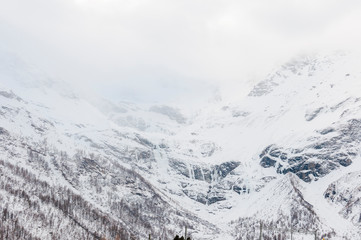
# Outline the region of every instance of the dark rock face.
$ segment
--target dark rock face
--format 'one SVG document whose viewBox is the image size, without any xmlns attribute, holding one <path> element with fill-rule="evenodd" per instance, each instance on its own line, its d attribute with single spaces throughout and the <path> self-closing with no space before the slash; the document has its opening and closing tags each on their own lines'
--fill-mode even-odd
<svg viewBox="0 0 361 240">
<path fill-rule="evenodd" d="M 222 196 L 216 196 L 208 198 L 208 200 L 207 204 L 210 205 L 217 202 L 226 200 L 226 198 Z"/>
<path fill-rule="evenodd" d="M 337 194 L 336 187 L 336 185 L 333 183 L 332 185 L 331 183 L 324 194 L 324 196 L 326 199 L 330 199 L 332 202 L 336 200 L 335 199 Z M 347 202 L 347 199 L 344 199 L 345 202 Z"/>
<path fill-rule="evenodd" d="M 232 188 L 232 190 L 239 194 L 247 194 L 245 193 L 249 194 L 250 193 L 250 189 L 248 188 L 244 185 L 242 186 L 244 187 L 237 186 L 239 185 L 234 185 Z"/>
<path fill-rule="evenodd" d="M 273 145 L 266 147 L 260 155 L 260 165 L 265 168 L 275 167 L 278 174 L 285 174 L 289 172 L 295 173 L 299 178 L 306 182 L 309 182 L 320 177 L 322 177 L 339 167 L 346 167 L 351 165 L 353 159 L 357 156 L 361 139 L 361 120 L 357 119 L 351 119 L 346 124 L 340 125 L 337 130 L 333 128 L 327 128 L 319 132 L 320 136 L 317 141 L 302 148 L 286 148 L 288 149 Z M 337 134 L 329 138 L 327 134 L 332 132 Z"/>
<path fill-rule="evenodd" d="M 202 170 L 201 167 L 197 166 L 193 166 L 194 176 L 195 179 L 200 180 L 205 180 L 205 175 Z M 208 177 L 211 177 L 209 176 L 211 175 L 207 174 Z"/>
<path fill-rule="evenodd" d="M 265 156 L 261 159 L 261 166 L 265 168 L 275 167 L 277 161 L 276 161 L 269 157 Z"/>
<path fill-rule="evenodd" d="M 182 162 L 174 159 L 170 159 L 170 167 L 174 169 L 177 173 L 184 176 L 188 178 L 190 177 L 190 173 L 188 168 L 185 163 Z"/>
<path fill-rule="evenodd" d="M 154 148 L 154 145 L 148 140 L 144 138 L 137 134 L 135 139 L 134 140 L 140 144 L 147 147 Z"/>
<path fill-rule="evenodd" d="M 209 205 L 222 201 L 226 200 L 224 191 L 220 190 L 222 189 L 214 188 L 210 187 L 207 193 L 201 193 L 185 188 L 182 192 L 190 198 L 196 201 L 205 205 Z"/>
<path fill-rule="evenodd" d="M 207 196 L 201 193 L 200 193 L 198 194 L 197 194 L 195 199 L 193 200 L 197 200 L 196 201 L 206 205 L 208 203 L 207 200 Z"/>
<path fill-rule="evenodd" d="M 1 127 L 0 128 L 0 135 L 9 135 L 8 131 L 5 129 Z"/>
<path fill-rule="evenodd" d="M 240 194 L 241 193 L 245 193 L 250 190 L 247 190 L 246 188 L 235 185 L 233 189 L 231 185 L 226 184 L 223 180 L 229 175 L 232 174 L 232 171 L 239 166 L 240 162 L 226 162 L 219 165 L 215 165 L 208 168 L 198 165 L 188 165 L 178 160 L 170 159 L 170 167 L 179 174 L 187 178 L 192 178 L 197 180 L 206 182 L 209 188 L 207 192 L 201 193 L 195 191 L 190 188 L 188 188 L 188 184 L 182 185 L 183 189 L 183 193 L 192 199 L 203 204 L 213 204 L 220 201 L 226 200 L 225 195 L 225 191 L 233 190 Z"/>
<path fill-rule="evenodd" d="M 150 151 L 144 151 L 140 152 L 140 153 L 138 157 L 141 159 L 148 159 L 152 157 L 152 155 Z"/>
<path fill-rule="evenodd" d="M 217 173 L 223 178 L 224 178 L 232 171 L 237 167 L 238 167 L 240 163 L 238 162 L 232 162 L 234 161 L 230 162 L 223 163 L 220 165 L 218 165 L 214 166 L 214 170 L 213 171 Z"/>
<path fill-rule="evenodd" d="M 194 165 L 186 166 L 186 164 L 178 160 L 172 159 L 170 159 L 170 167 L 178 173 L 188 178 L 192 178 L 210 183 L 218 179 L 222 179 L 224 178 L 229 174 L 236 168 L 238 167 L 240 163 L 232 161 L 209 167 L 211 168 L 206 168 L 198 165 Z"/>
<path fill-rule="evenodd" d="M 360 196 L 361 190 L 361 174 L 360 170 L 355 172 L 352 172 L 342 176 L 341 178 L 336 181 L 332 182 L 328 187 L 324 193 L 324 197 L 329 203 L 333 205 L 342 206 L 342 208 L 339 212 L 346 218 L 350 220 L 354 225 L 360 227 L 361 225 L 360 217 L 361 207 L 361 200 Z"/>
<path fill-rule="evenodd" d="M 234 186 L 233 185 L 232 190 L 238 193 L 239 195 L 243 190 L 243 188 L 238 186 Z"/>
</svg>

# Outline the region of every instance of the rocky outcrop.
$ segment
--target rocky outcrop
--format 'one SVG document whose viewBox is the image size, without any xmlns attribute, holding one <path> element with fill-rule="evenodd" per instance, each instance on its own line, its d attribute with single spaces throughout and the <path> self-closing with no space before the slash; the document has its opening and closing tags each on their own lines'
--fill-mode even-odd
<svg viewBox="0 0 361 240">
<path fill-rule="evenodd" d="M 198 180 L 205 181 L 209 183 L 215 182 L 224 178 L 229 174 L 236 168 L 238 167 L 240 163 L 232 161 L 223 163 L 218 165 L 209 166 L 205 166 L 193 164 L 188 165 L 181 161 L 174 159 L 170 159 L 170 167 L 177 173 L 186 177 Z"/>
<path fill-rule="evenodd" d="M 285 174 L 289 172 L 295 173 L 298 177 L 307 182 L 309 182 L 323 176 L 340 167 L 346 167 L 350 165 L 352 161 L 358 154 L 359 148 L 359 144 L 361 140 L 361 119 L 353 119 L 344 124 L 340 125 L 338 129 L 332 128 L 327 128 L 318 132 L 321 136 L 317 138 L 315 142 L 304 147 L 295 149 L 291 148 L 285 148 L 273 145 L 266 147 L 263 152 L 259 155 L 260 159 L 260 165 L 265 168 L 275 167 L 278 174 Z M 328 137 L 329 133 L 333 133 L 332 136 Z"/>
<path fill-rule="evenodd" d="M 330 184 L 324 193 L 324 198 L 328 200 L 332 204 L 340 207 L 339 213 L 345 218 L 350 219 L 355 226 L 361 227 L 361 172 L 359 171 L 357 172 L 349 173 L 342 177 L 336 181 Z"/>
<path fill-rule="evenodd" d="M 232 171 L 238 167 L 240 163 L 238 162 L 233 162 L 233 161 L 207 167 L 199 165 L 188 165 L 178 160 L 170 159 L 170 167 L 176 172 L 186 178 L 198 180 L 204 182 L 201 184 L 208 188 L 208 190 L 199 191 L 193 187 L 193 184 L 183 184 L 183 193 L 192 199 L 203 204 L 209 205 L 221 201 L 226 200 L 225 196 L 227 191 L 234 191 L 240 193 L 243 191 L 243 187 L 238 186 L 231 182 L 225 181 L 225 179 L 228 175 L 232 174 Z"/>
</svg>

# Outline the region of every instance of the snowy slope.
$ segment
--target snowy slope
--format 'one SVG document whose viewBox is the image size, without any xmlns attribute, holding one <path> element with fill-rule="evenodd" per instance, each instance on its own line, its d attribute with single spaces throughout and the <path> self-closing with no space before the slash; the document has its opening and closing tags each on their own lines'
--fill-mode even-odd
<svg viewBox="0 0 361 240">
<path fill-rule="evenodd" d="M 167 240 L 187 226 L 191 235 L 198 239 L 246 239 L 258 236 L 260 222 L 264 223 L 265 236 L 288 239 L 291 228 L 300 231 L 294 239 L 314 239 L 314 233 L 336 239 L 357 237 L 360 232 L 359 186 L 361 123 L 361 66 L 358 55 L 346 54 L 317 55 L 299 57 L 285 64 L 258 83 L 248 95 L 238 102 L 213 101 L 192 114 L 178 106 L 158 105 L 139 105 L 125 102 L 113 103 L 95 96 L 90 97 L 79 94 L 64 83 L 55 81 L 8 53 L 0 53 L 0 148 L 2 195 L 1 212 L 10 210 L 23 218 L 31 218 L 37 212 L 43 213 L 45 221 L 35 218 L 33 224 L 48 225 L 47 221 L 64 221 L 63 230 L 75 224 L 83 226 L 64 236 L 78 238 L 82 236 L 115 238 L 116 234 L 110 229 L 99 227 L 97 221 L 76 212 L 69 213 L 50 202 L 44 202 L 32 182 L 25 182 L 23 176 L 13 177 L 12 165 L 28 170 L 35 182 L 43 180 L 50 197 L 57 188 L 67 196 L 80 195 L 83 202 L 123 230 L 123 234 L 144 239 L 149 233 Z M 14 195 L 4 186 L 8 182 L 25 186 L 25 192 L 40 210 L 33 209 L 28 215 L 19 209 L 27 206 L 22 195 Z M 50 239 L 50 229 L 34 230 L 32 225 L 21 222 L 22 231 L 36 238 Z M 8 221 L 7 226 L 14 231 Z"/>
<path fill-rule="evenodd" d="M 85 238 L 96 238 L 104 237 L 112 239 L 118 236 L 132 236 L 132 238 L 144 238 L 150 234 L 168 239 L 187 224 L 191 230 L 195 227 L 203 234 L 213 234 L 219 231 L 216 227 L 204 220 L 199 219 L 179 206 L 153 186 L 138 172 L 142 169 L 148 171 L 152 166 L 150 147 L 152 144 L 133 130 L 118 127 L 92 105 L 76 96 L 69 97 L 53 85 L 38 87 L 36 77 L 29 75 L 27 81 L 32 84 L 27 85 L 20 81 L 11 82 L 12 71 L 23 72 L 22 68 L 10 66 L 0 85 L 1 111 L 1 149 L 2 203 L 1 208 L 6 220 L 1 230 L 15 234 L 21 238 L 29 236 L 35 239 L 51 239 L 54 235 L 56 239 Z M 11 224 L 13 217 L 7 217 L 8 212 L 20 219 L 33 219 L 31 223 L 20 222 L 22 234 L 18 234 Z M 52 233 L 53 225 L 48 221 L 62 224 L 58 232 Z M 13 180 L 12 168 L 20 168 L 19 178 Z M 71 211 L 56 202 L 66 200 L 71 206 Z M 16 189 L 22 186 L 20 197 L 17 190 L 8 189 L 7 184 L 11 184 Z M 39 181 L 43 181 L 45 190 L 39 190 L 36 186 Z M 23 171 L 28 171 L 32 181 L 28 181 L 23 175 Z M 98 215 L 84 215 L 84 211 L 93 211 Z M 48 227 L 41 230 L 33 227 L 37 224 Z M 28 204 L 24 206 L 24 196 L 29 196 Z M 66 232 L 76 224 L 81 227 Z M 74 198 L 81 202 L 80 207 L 74 202 Z M 29 206 L 32 211 L 20 210 Z M 17 96 L 18 92 L 22 93 L 22 97 Z M 43 209 L 37 210 L 39 205 Z M 44 193 L 49 196 L 44 198 Z M 43 217 L 33 216 L 37 214 Z"/>
</svg>

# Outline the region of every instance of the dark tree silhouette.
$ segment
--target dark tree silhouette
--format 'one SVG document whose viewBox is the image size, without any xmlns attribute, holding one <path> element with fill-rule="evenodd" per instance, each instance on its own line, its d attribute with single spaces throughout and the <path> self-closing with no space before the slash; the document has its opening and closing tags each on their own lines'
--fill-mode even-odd
<svg viewBox="0 0 361 240">
<path fill-rule="evenodd" d="M 185 240 L 184 236 L 179 237 L 177 234 L 175 238 L 173 239 L 175 240 Z M 190 236 L 189 238 L 188 236 L 187 240 L 191 240 Z"/>
</svg>

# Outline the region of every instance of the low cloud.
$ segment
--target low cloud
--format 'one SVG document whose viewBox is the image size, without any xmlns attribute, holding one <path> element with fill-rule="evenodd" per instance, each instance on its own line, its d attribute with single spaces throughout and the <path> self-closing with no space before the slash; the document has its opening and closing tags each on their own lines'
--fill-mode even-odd
<svg viewBox="0 0 361 240">
<path fill-rule="evenodd" d="M 289 58 L 306 51 L 316 51 L 346 49 L 359 50 L 361 13 L 359 1 L 352 0 L 338 1 L 334 0 L 302 1 L 295 0 L 253 1 L 204 1 L 134 0 L 130 1 L 102 0 L 14 0 L 0 2 L 0 18 L 1 44 L 59 78 L 77 85 L 92 89 L 114 100 L 124 99 L 145 102 L 159 101 L 164 102 L 193 97 L 209 98 L 218 87 L 223 96 L 239 95 L 247 91 L 254 81 L 258 81 L 269 71 Z"/>
</svg>

